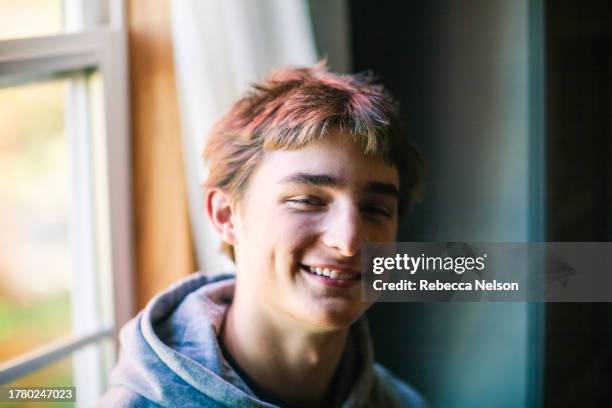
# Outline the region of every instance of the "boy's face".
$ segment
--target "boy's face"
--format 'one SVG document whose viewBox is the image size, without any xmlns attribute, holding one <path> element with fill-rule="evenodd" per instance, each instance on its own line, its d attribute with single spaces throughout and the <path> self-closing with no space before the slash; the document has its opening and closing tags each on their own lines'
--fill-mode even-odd
<svg viewBox="0 0 612 408">
<path fill-rule="evenodd" d="M 394 241 L 396 236 L 399 180 L 397 170 L 378 158 L 365 157 L 353 142 L 344 135 L 337 133 L 297 150 L 281 150 L 268 153 L 251 176 L 248 188 L 234 215 L 235 233 L 235 249 L 238 279 L 236 295 L 274 317 L 287 317 L 316 330 L 332 330 L 346 327 L 359 318 L 370 305 L 361 301 L 359 276 L 363 241 Z"/>
</svg>

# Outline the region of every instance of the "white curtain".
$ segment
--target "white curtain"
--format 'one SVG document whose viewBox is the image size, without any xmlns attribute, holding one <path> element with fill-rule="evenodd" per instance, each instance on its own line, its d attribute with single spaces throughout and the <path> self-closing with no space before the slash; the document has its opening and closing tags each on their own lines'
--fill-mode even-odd
<svg viewBox="0 0 612 408">
<path fill-rule="evenodd" d="M 202 270 L 215 272 L 232 270 L 231 262 L 219 252 L 220 241 L 204 216 L 201 184 L 205 179 L 205 169 L 201 160 L 201 154 L 207 134 L 216 120 L 237 100 L 250 84 L 264 76 L 271 68 L 286 65 L 311 65 L 318 60 L 307 0 L 172 0 L 171 5 L 174 55 L 181 119 L 185 169 L 187 178 L 191 220 L 198 266 Z"/>
</svg>

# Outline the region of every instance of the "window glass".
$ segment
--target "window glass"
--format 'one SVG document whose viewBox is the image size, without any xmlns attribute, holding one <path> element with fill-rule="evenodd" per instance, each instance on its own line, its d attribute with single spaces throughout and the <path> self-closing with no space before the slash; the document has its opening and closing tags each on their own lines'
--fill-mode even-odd
<svg viewBox="0 0 612 408">
<path fill-rule="evenodd" d="M 0 0 L 0 40 L 58 34 L 63 30 L 63 0 Z"/>
<path fill-rule="evenodd" d="M 68 79 L 64 79 L 0 89 L 0 192 L 0 363 L 57 339 L 71 334 L 71 274 L 72 266 L 70 242 L 71 188 L 69 143 L 64 124 Z"/>
<path fill-rule="evenodd" d="M 78 350 L 69 356 L 61 359 L 2 386 L 9 387 L 76 387 L 76 395 L 77 403 L 71 402 L 46 402 L 42 404 L 38 402 L 19 402 L 19 408 L 39 408 L 43 406 L 47 408 L 59 408 L 80 406 L 87 407 L 94 406 L 97 401 L 107 389 L 106 381 L 110 370 L 115 365 L 116 353 L 114 343 L 109 337 L 98 341 Z M 100 372 L 93 372 L 96 368 Z M 0 402 L 0 406 L 5 406 Z"/>
</svg>

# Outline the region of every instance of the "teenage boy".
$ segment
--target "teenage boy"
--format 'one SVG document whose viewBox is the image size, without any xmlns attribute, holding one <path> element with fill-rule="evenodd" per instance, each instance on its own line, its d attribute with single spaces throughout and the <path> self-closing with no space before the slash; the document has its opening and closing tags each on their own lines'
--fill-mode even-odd
<svg viewBox="0 0 612 408">
<path fill-rule="evenodd" d="M 205 195 L 205 211 L 223 241 L 223 249 L 235 262 L 235 274 L 213 278 L 201 272 L 184 279 L 156 297 L 121 332 L 122 347 L 119 362 L 111 376 L 111 388 L 100 402 L 100 406 L 127 407 L 421 407 L 425 403 L 413 389 L 373 362 L 370 337 L 363 314 L 371 304 L 362 301 L 360 292 L 361 252 L 364 241 L 387 242 L 395 241 L 399 215 L 413 203 L 421 180 L 421 159 L 400 126 L 396 104 L 383 88 L 364 76 L 332 74 L 320 64 L 310 68 L 286 68 L 275 71 L 235 104 L 213 129 L 203 156 L 210 170 Z"/>
</svg>

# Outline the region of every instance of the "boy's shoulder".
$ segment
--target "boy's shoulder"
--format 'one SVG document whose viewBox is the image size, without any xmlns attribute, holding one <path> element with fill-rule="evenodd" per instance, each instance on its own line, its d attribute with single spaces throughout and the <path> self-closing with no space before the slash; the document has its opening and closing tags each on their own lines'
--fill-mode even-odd
<svg viewBox="0 0 612 408">
<path fill-rule="evenodd" d="M 160 408 L 160 406 L 142 396 L 126 387 L 122 386 L 113 386 L 99 399 L 94 407 L 99 408 L 111 407 L 118 408 Z"/>
<path fill-rule="evenodd" d="M 423 408 L 427 406 L 423 397 L 416 390 L 406 383 L 395 376 L 385 368 L 378 364 L 374 364 L 374 372 L 375 378 L 371 397 L 373 406 L 397 407 L 414 408 Z"/>
<path fill-rule="evenodd" d="M 136 392 L 125 386 L 119 385 L 114 385 L 97 401 L 95 408 L 105 408 L 109 407 L 116 408 L 162 408 L 168 406 L 177 406 L 177 404 L 184 408 L 221 408 L 221 406 L 211 400 L 207 400 L 203 406 L 201 399 L 197 402 L 190 400 L 188 397 L 180 401 L 171 401 L 167 406 L 166 404 L 160 405 L 148 399 Z"/>
</svg>

